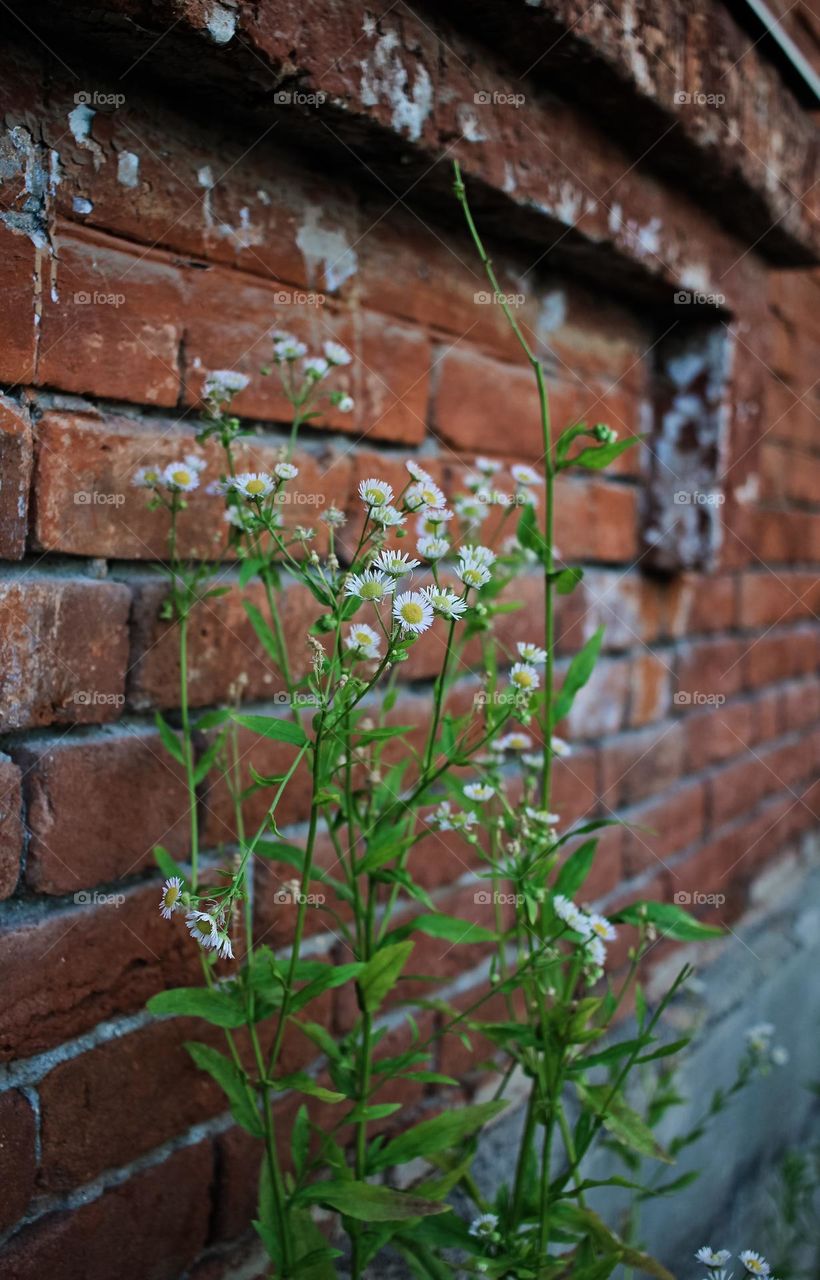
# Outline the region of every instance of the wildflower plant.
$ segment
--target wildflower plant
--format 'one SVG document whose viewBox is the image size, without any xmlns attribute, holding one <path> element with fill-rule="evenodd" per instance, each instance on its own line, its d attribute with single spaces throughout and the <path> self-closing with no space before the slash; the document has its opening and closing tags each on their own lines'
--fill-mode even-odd
<svg viewBox="0 0 820 1280">
<path fill-rule="evenodd" d="M 557 476 L 572 469 L 600 470 L 636 443 L 599 424 L 574 423 L 553 439 L 544 369 L 508 307 L 503 308 L 532 369 L 541 413 L 542 466 L 515 464 L 506 476 L 498 460 L 477 458 L 461 492 L 448 496 L 418 461 L 408 460 L 403 485 L 373 474 L 358 485 L 358 516 L 342 547 L 336 540 L 345 515 L 331 507 L 323 516 L 326 550 L 312 547 L 315 528 L 285 529 L 278 501 L 299 474 L 293 451 L 300 427 L 314 417 L 323 398 L 343 412 L 353 406 L 331 381 L 351 355 L 336 342 L 314 355 L 292 334 L 273 333 L 271 363 L 294 411 L 289 443 L 267 471 L 239 471 L 236 446 L 245 432 L 230 403 L 246 386 L 241 376 L 219 371 L 206 382 L 201 439 L 222 448 L 221 492 L 241 588 L 262 581 L 266 610 L 246 601 L 248 617 L 288 696 L 280 714 L 250 714 L 236 705 L 191 718 L 187 693 L 187 619 L 208 592 L 208 570 L 181 567 L 176 551 L 176 513 L 197 489 L 197 467 L 145 474 L 141 481 L 170 516 L 170 615 L 180 628 L 180 734 L 161 721 L 164 745 L 185 766 L 192 819 L 190 872 L 156 851 L 165 879 L 159 908 L 171 927 L 187 928 L 202 957 L 204 985 L 163 992 L 149 1002 L 155 1014 L 195 1015 L 225 1032 L 225 1052 L 202 1042 L 188 1046 L 195 1060 L 221 1084 L 236 1122 L 258 1139 L 263 1156 L 256 1226 L 277 1278 L 359 1276 L 388 1244 L 427 1280 L 458 1274 L 598 1280 L 622 1263 L 662 1278 L 666 1268 L 621 1238 L 590 1208 L 586 1160 L 602 1140 L 663 1163 L 671 1158 L 627 1100 L 629 1075 L 643 1063 L 674 1051 L 659 1041 L 659 1021 L 687 974 L 650 1010 L 637 977 L 644 955 L 660 934 L 691 941 L 713 934 L 672 903 L 633 903 L 607 918 L 589 907 L 583 892 L 607 818 L 568 826 L 553 809 L 553 764 L 572 750 L 557 733 L 594 668 L 603 635 L 597 630 L 556 680 L 555 597 L 575 590 L 583 571 L 557 562 L 553 536 Z M 438 1041 L 449 1036 L 490 1041 L 496 1078 L 494 1097 L 399 1127 L 400 1090 L 412 1083 L 455 1089 L 459 1082 L 436 1069 Z M 432 830 L 452 832 L 478 864 L 476 902 L 493 907 L 484 923 L 443 915 L 414 874 L 414 853 Z M 436 991 L 439 974 L 417 974 L 413 948 L 423 934 L 450 946 L 482 944 L 489 954 L 489 984 L 468 1006 L 455 1006 Z M 519 1078 L 529 1093 L 522 1136 L 510 1182 L 482 1191 L 470 1171 L 480 1132 L 503 1111 Z M 250 868 L 258 857 L 288 869 L 295 907 L 292 941 L 282 954 L 254 939 Z M 217 762 L 228 778 L 238 834 L 228 865 L 202 871 L 196 789 Z M 394 724 L 402 666 L 430 631 L 441 654 L 427 726 Z M 536 564 L 544 577 L 544 625 L 509 648 L 498 638 L 496 621 L 515 607 L 508 595 L 522 569 Z M 316 601 L 308 672 L 301 675 L 286 648 L 281 599 L 286 573 Z M 326 889 L 346 909 L 332 917 L 346 960 L 336 964 L 305 954 L 306 917 Z M 237 733 L 241 728 L 283 745 L 290 763 L 278 774 L 240 785 Z M 310 779 L 310 808 L 304 842 L 285 841 L 277 823 L 279 805 L 298 772 Z M 344 1036 L 331 1036 L 315 1011 L 322 995 L 350 986 L 358 1013 Z M 453 692 L 467 644 L 480 648 L 484 676 L 471 706 L 464 708 Z M 410 973 L 427 994 L 403 1001 L 404 1049 L 388 1050 L 384 1007 L 405 994 Z M 306 1037 L 322 1056 L 319 1073 L 283 1069 L 285 1034 Z M 456 169 L 456 195 L 496 296 L 502 296 Z M 347 1257 L 315 1223 L 315 1206 L 336 1214 L 347 1239 Z M 245 803 L 251 793 L 265 793 L 266 813 L 255 831 L 245 828 Z M 636 1005 L 636 1026 L 626 1039 L 607 1036 L 629 999 Z M 305 1099 L 284 1134 L 277 1103 L 287 1094 Z M 427 1171 L 410 1191 L 388 1185 L 419 1160 Z M 625 934 L 626 967 L 613 977 L 606 951 Z M 318 866 L 318 840 L 324 834 L 336 856 L 332 872 Z M 457 1190 L 468 1213 L 454 1211 L 450 1197 Z M 433 1032 L 422 1031 L 418 1014 L 432 1015 Z M 197 759 L 194 735 L 210 743 Z M 481 534 L 496 507 L 492 534 Z"/>
</svg>

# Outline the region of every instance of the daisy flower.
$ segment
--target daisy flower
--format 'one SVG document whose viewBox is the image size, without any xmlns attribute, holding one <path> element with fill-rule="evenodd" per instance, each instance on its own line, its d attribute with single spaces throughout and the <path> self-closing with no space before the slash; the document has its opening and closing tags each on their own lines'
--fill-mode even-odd
<svg viewBox="0 0 820 1280">
<path fill-rule="evenodd" d="M 421 594 L 426 598 L 436 613 L 449 619 L 455 620 L 461 617 L 466 611 L 467 607 L 466 602 L 449 589 L 431 586 L 422 588 Z"/>
<path fill-rule="evenodd" d="M 554 827 L 558 825 L 560 821 L 560 816 L 556 813 L 528 806 L 524 808 L 526 816 L 533 822 L 540 826 L 549 827 Z"/>
<path fill-rule="evenodd" d="M 473 545 L 462 548 L 460 555 L 463 561 L 489 568 L 493 566 L 497 558 L 494 552 L 488 547 L 481 545 Z"/>
<path fill-rule="evenodd" d="M 464 794 L 470 799 L 479 802 L 484 802 L 490 800 L 495 793 L 495 789 L 491 786 L 482 782 L 466 784 L 464 790 Z"/>
<path fill-rule="evenodd" d="M 360 574 L 351 574 L 347 579 L 345 585 L 345 595 L 354 596 L 364 601 L 376 602 L 393 593 L 394 587 L 393 581 L 384 573 L 372 570 L 367 570 Z"/>
<path fill-rule="evenodd" d="M 416 523 L 416 529 L 419 536 L 438 536 L 440 532 L 440 527 L 450 521 L 453 517 L 453 512 L 446 508 L 432 508 L 425 510 Z"/>
<path fill-rule="evenodd" d="M 305 356 L 308 349 L 305 343 L 288 334 L 282 334 L 275 337 L 274 342 L 274 358 L 277 363 L 283 361 L 292 362 Z"/>
<path fill-rule="evenodd" d="M 517 650 L 523 662 L 538 666 L 545 665 L 547 658 L 547 651 L 534 644 L 526 642 L 517 642 Z"/>
<path fill-rule="evenodd" d="M 533 741 L 529 735 L 520 731 L 514 731 L 499 738 L 494 745 L 494 749 L 502 752 L 507 751 L 513 751 L 528 752 L 533 745 Z"/>
<path fill-rule="evenodd" d="M 587 929 L 591 935 L 600 939 L 604 942 L 612 942 L 616 937 L 616 930 L 609 920 L 605 917 L 597 913 L 590 913 L 587 918 Z"/>
<path fill-rule="evenodd" d="M 318 517 L 329 526 L 333 528 L 341 527 L 348 521 L 345 512 L 333 506 L 330 507 Z"/>
<path fill-rule="evenodd" d="M 606 959 L 606 949 L 604 943 L 598 937 L 593 937 L 586 942 L 586 954 L 592 966 L 596 969 L 603 969 Z"/>
<path fill-rule="evenodd" d="M 274 486 L 274 481 L 268 473 L 249 473 L 238 474 L 233 480 L 232 487 L 243 496 L 252 500 L 260 500 L 272 493 Z"/>
<path fill-rule="evenodd" d="M 552 736 L 550 743 L 553 754 L 560 758 L 565 758 L 571 754 L 571 747 L 564 739 L 558 736 Z"/>
<path fill-rule="evenodd" d="M 352 359 L 351 353 L 342 345 L 334 341 L 326 341 L 323 345 L 323 350 L 329 364 L 336 366 L 345 366 L 351 363 Z"/>
<path fill-rule="evenodd" d="M 469 1230 L 469 1234 L 474 1237 L 489 1237 L 497 1228 L 499 1219 L 494 1213 L 483 1213 L 474 1219 L 470 1225 Z"/>
<path fill-rule="evenodd" d="M 147 465 L 139 468 L 134 474 L 130 483 L 135 487 L 140 488 L 154 488 L 162 482 L 163 473 L 161 469 L 151 465 Z"/>
<path fill-rule="evenodd" d="M 253 522 L 253 517 L 250 512 L 246 517 L 245 512 L 240 508 L 236 506 L 230 506 L 224 510 L 222 518 L 224 522 L 228 523 L 237 528 L 245 530 L 252 526 Z"/>
<path fill-rule="evenodd" d="M 536 668 L 528 664 L 519 662 L 513 665 L 510 672 L 511 683 L 519 690 L 528 693 L 534 692 L 539 687 L 540 681 Z"/>
<path fill-rule="evenodd" d="M 469 830 L 477 823 L 478 819 L 476 814 L 471 810 L 456 810 L 452 814 L 450 819 L 453 830 Z"/>
<path fill-rule="evenodd" d="M 759 1254 L 751 1250 L 744 1250 L 737 1256 L 749 1275 L 760 1277 L 769 1277 L 771 1269 L 767 1261 Z"/>
<path fill-rule="evenodd" d="M 726 1249 L 714 1251 L 708 1246 L 704 1246 L 697 1250 L 694 1256 L 700 1262 L 710 1269 L 720 1269 L 731 1259 L 731 1253 Z"/>
<path fill-rule="evenodd" d="M 420 561 L 412 558 L 407 554 L 393 550 L 383 549 L 374 560 L 373 566 L 382 572 L 396 578 L 404 576 L 420 566 Z"/>
<path fill-rule="evenodd" d="M 585 933 L 586 915 L 571 900 L 560 894 L 556 894 L 553 898 L 553 908 L 557 916 L 572 930 L 581 934 Z"/>
<path fill-rule="evenodd" d="M 372 521 L 379 524 L 384 528 L 390 528 L 397 527 L 405 523 L 405 517 L 395 506 L 388 504 L 389 505 L 375 507 L 371 509 L 369 513 Z"/>
<path fill-rule="evenodd" d="M 244 390 L 250 382 L 250 378 L 246 375 L 234 370 L 219 370 L 208 373 L 203 388 L 203 394 L 205 398 L 222 401 L 228 399 Z"/>
<path fill-rule="evenodd" d="M 484 476 L 488 477 L 497 473 L 501 468 L 502 464 L 496 460 L 490 459 L 484 456 L 480 456 L 475 459 L 473 466 Z"/>
<path fill-rule="evenodd" d="M 428 472 L 412 460 L 405 462 L 406 468 L 411 477 L 417 482 L 430 484 L 433 483 L 432 478 Z"/>
<path fill-rule="evenodd" d="M 183 882 L 180 877 L 175 876 L 165 880 L 160 901 L 160 913 L 165 919 L 170 919 L 174 913 L 181 905 L 181 897 Z"/>
<path fill-rule="evenodd" d="M 393 616 L 402 630 L 416 634 L 421 634 L 431 627 L 434 615 L 432 606 L 424 595 L 419 592 L 406 592 L 396 596 L 393 605 Z"/>
<path fill-rule="evenodd" d="M 305 375 L 317 381 L 321 379 L 329 372 L 330 366 L 329 361 L 322 357 L 311 357 L 304 360 L 303 364 L 303 368 Z"/>
<path fill-rule="evenodd" d="M 456 574 L 466 586 L 479 589 L 488 583 L 491 577 L 490 570 L 483 565 L 461 558 L 455 569 Z"/>
<path fill-rule="evenodd" d="M 199 477 L 198 472 L 184 462 L 172 462 L 164 470 L 162 474 L 162 483 L 174 491 L 181 492 L 189 492 L 197 488 L 199 484 Z"/>
<path fill-rule="evenodd" d="M 484 521 L 489 513 L 486 505 L 476 497 L 470 496 L 460 496 L 455 499 L 454 506 L 457 515 L 472 525 L 478 524 Z"/>
<path fill-rule="evenodd" d="M 366 624 L 354 624 L 349 630 L 345 642 L 345 647 L 354 652 L 361 658 L 374 659 L 378 658 L 380 653 L 380 638 L 375 630 Z"/>
<path fill-rule="evenodd" d="M 298 469 L 294 464 L 287 462 L 278 462 L 273 469 L 273 473 L 279 480 L 286 481 L 296 478 L 299 474 Z"/>
<path fill-rule="evenodd" d="M 406 504 L 411 511 L 418 511 L 429 509 L 439 510 L 445 507 L 446 499 L 444 493 L 432 480 L 417 482 L 409 487 L 405 496 Z"/>
<path fill-rule="evenodd" d="M 446 801 L 442 801 L 428 820 L 430 824 L 435 826 L 440 830 L 453 830 L 452 815 L 452 808 L 450 802 Z"/>
<path fill-rule="evenodd" d="M 372 508 L 389 505 L 393 497 L 393 490 L 390 484 L 376 478 L 370 478 L 360 482 L 358 489 L 359 497 L 368 508 Z"/>
<path fill-rule="evenodd" d="M 352 412 L 355 403 L 353 398 L 348 393 L 340 393 L 332 398 L 332 402 L 339 411 L 345 414 Z"/>
<path fill-rule="evenodd" d="M 530 466 L 525 464 L 513 464 L 510 469 L 511 474 L 519 486 L 528 486 L 541 484 L 541 478 L 537 472 Z"/>
<path fill-rule="evenodd" d="M 224 959 L 233 959 L 234 955 L 231 942 L 227 932 L 220 939 L 216 948 L 218 955 Z"/>
<path fill-rule="evenodd" d="M 186 922 L 189 932 L 200 944 L 204 949 L 214 949 L 218 947 L 220 941 L 215 918 L 207 912 L 199 911 L 189 911 L 186 916 Z"/>
<path fill-rule="evenodd" d="M 192 469 L 198 473 L 200 473 L 207 468 L 207 462 L 196 454 L 186 454 L 184 460 L 185 463 Z"/>
<path fill-rule="evenodd" d="M 436 560 L 441 558 L 447 554 L 450 548 L 450 544 L 448 540 L 444 538 L 433 536 L 426 536 L 419 539 L 417 543 L 417 552 L 424 558 L 430 560 Z"/>
</svg>

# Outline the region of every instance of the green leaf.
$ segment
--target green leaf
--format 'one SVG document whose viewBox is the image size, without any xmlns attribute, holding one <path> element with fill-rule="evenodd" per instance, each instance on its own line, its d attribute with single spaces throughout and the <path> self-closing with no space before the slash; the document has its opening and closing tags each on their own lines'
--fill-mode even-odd
<svg viewBox="0 0 820 1280">
<path fill-rule="evenodd" d="M 408 1193 L 356 1181 L 332 1181 L 315 1183 L 297 1194 L 296 1202 L 300 1204 L 318 1203 L 326 1205 L 347 1217 L 362 1221 L 397 1221 L 452 1211 L 449 1205 L 436 1203 Z"/>
<path fill-rule="evenodd" d="M 344 1101 L 345 1094 L 322 1087 L 311 1077 L 304 1072 L 296 1072 L 273 1081 L 275 1088 L 280 1091 L 293 1090 L 329 1103 Z"/>
<path fill-rule="evenodd" d="M 363 973 L 365 966 L 359 962 L 343 965 L 333 965 L 323 964 L 319 966 L 321 971 L 292 997 L 289 1008 L 293 1015 L 326 991 L 340 986 L 359 977 Z"/>
<path fill-rule="evenodd" d="M 386 996 L 396 983 L 406 963 L 413 948 L 413 943 L 405 941 L 382 947 L 367 963 L 359 979 L 359 987 L 363 1009 L 371 1013 L 377 1010 Z"/>
<path fill-rule="evenodd" d="M 455 944 L 462 943 L 493 942 L 497 938 L 494 932 L 473 922 L 443 914 L 425 914 L 417 916 L 405 924 L 392 931 L 388 936 L 392 941 L 404 938 L 413 932 L 420 932 L 428 936 L 450 941 Z"/>
<path fill-rule="evenodd" d="M 205 713 L 199 717 L 194 727 L 196 732 L 205 732 L 224 724 L 230 717 L 230 711 L 226 708 L 218 708 Z"/>
<path fill-rule="evenodd" d="M 402 725 L 400 726 L 378 728 L 361 732 L 356 734 L 356 741 L 359 746 L 374 742 L 386 741 L 396 737 L 400 737 L 414 731 L 417 726 L 413 725 Z"/>
<path fill-rule="evenodd" d="M 235 722 L 261 736 L 299 746 L 305 745 L 309 740 L 300 725 L 291 720 L 271 716 L 251 715 L 232 713 L 232 718 Z"/>
<path fill-rule="evenodd" d="M 585 421 L 580 421 L 567 428 L 559 437 L 556 443 L 555 454 L 556 465 L 559 470 L 567 457 L 569 448 L 575 439 L 584 434 L 593 434 Z"/>
<path fill-rule="evenodd" d="M 603 469 L 628 449 L 640 442 L 641 436 L 634 436 L 596 447 L 585 448 L 573 458 L 565 463 L 564 467 L 580 466 L 586 469 Z"/>
<path fill-rule="evenodd" d="M 721 928 L 703 924 L 677 904 L 663 903 L 651 901 L 642 901 L 630 905 L 616 913 L 612 918 L 616 922 L 639 925 L 643 920 L 655 924 L 663 935 L 674 940 L 687 941 L 694 941 L 712 937 L 724 936 L 725 931 Z"/>
<path fill-rule="evenodd" d="M 571 898 L 583 885 L 593 865 L 597 846 L 597 839 L 586 842 L 570 854 L 566 861 L 561 868 L 555 883 L 554 892 Z"/>
<path fill-rule="evenodd" d="M 297 1174 L 301 1174 L 308 1157 L 310 1141 L 310 1123 L 306 1104 L 301 1104 L 293 1123 L 291 1134 L 291 1152 L 294 1168 Z"/>
<path fill-rule="evenodd" d="M 568 714 L 572 707 L 576 695 L 590 678 L 599 654 L 603 638 L 604 628 L 600 627 L 571 661 L 566 674 L 560 691 L 554 701 L 550 722 L 553 727 Z"/>
<path fill-rule="evenodd" d="M 591 1237 L 598 1247 L 608 1252 L 625 1265 L 653 1277 L 657 1280 L 675 1280 L 674 1276 L 656 1259 L 640 1250 L 629 1245 L 607 1226 L 599 1216 L 588 1208 L 562 1201 L 554 1207 L 555 1216 L 582 1232 L 586 1236 Z"/>
<path fill-rule="evenodd" d="M 577 585 L 582 581 L 584 574 L 583 568 L 577 567 L 569 567 L 556 572 L 552 575 L 553 583 L 559 595 L 570 595 Z"/>
<path fill-rule="evenodd" d="M 153 848 L 154 859 L 159 869 L 165 878 L 178 877 L 184 881 L 185 877 L 183 872 L 180 866 L 163 846 L 158 845 Z"/>
<path fill-rule="evenodd" d="M 224 743 L 224 733 L 218 735 L 208 746 L 198 761 L 194 770 L 193 777 L 194 785 L 198 786 L 206 776 L 212 767 Z"/>
<path fill-rule="evenodd" d="M 281 662 L 281 658 L 275 638 L 269 626 L 256 606 L 247 600 L 243 600 L 243 606 L 256 635 L 269 657 L 279 666 Z"/>
<path fill-rule="evenodd" d="M 163 746 L 177 762 L 184 765 L 185 761 L 183 746 L 178 737 L 164 719 L 158 710 L 155 714 L 155 720 Z"/>
<path fill-rule="evenodd" d="M 214 1048 L 198 1042 L 186 1042 L 185 1046 L 197 1066 L 212 1076 L 222 1088 L 228 1098 L 232 1115 L 236 1122 L 254 1136 L 261 1137 L 264 1131 L 258 1111 L 253 1101 L 253 1091 L 249 1093 L 247 1083 L 233 1062 Z"/>
<path fill-rule="evenodd" d="M 212 1024 L 224 1028 L 234 1028 L 244 1025 L 246 1021 L 246 1012 L 242 1003 L 236 995 L 221 990 L 202 987 L 190 987 L 169 990 L 157 993 L 147 1001 L 147 1008 L 153 1015 L 170 1015 L 199 1017 Z"/>
<path fill-rule="evenodd" d="M 373 1172 L 392 1166 L 406 1163 L 418 1157 L 424 1158 L 456 1146 L 480 1129 L 507 1106 L 506 1100 L 497 1100 L 444 1113 L 411 1128 L 389 1142 L 374 1155 L 370 1162 Z"/>
<path fill-rule="evenodd" d="M 670 1157 L 659 1144 L 653 1132 L 642 1118 L 628 1106 L 620 1094 L 612 1095 L 611 1085 L 593 1085 L 577 1082 L 576 1087 L 582 1102 L 600 1118 L 604 1126 L 616 1140 L 642 1155 L 654 1158 L 668 1163 L 672 1162 Z"/>
<path fill-rule="evenodd" d="M 524 509 L 517 526 L 517 537 L 519 542 L 524 548 L 535 552 L 539 559 L 543 564 L 547 549 L 543 534 L 539 528 L 533 504 L 528 504 Z"/>
</svg>

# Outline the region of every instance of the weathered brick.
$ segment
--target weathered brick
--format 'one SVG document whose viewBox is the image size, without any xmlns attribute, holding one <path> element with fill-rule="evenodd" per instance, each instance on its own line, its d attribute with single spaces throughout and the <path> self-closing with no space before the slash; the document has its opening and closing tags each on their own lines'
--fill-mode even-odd
<svg viewBox="0 0 820 1280">
<path fill-rule="evenodd" d="M 7 385 L 28 384 L 34 380 L 38 338 L 37 315 L 43 290 L 49 288 L 47 261 L 49 255 L 41 248 L 35 246 L 34 235 L 30 238 L 25 229 L 10 229 L 5 222 L 0 222 L 0 290 L 4 299 L 3 317 L 0 329 L 0 380 Z"/>
<path fill-rule="evenodd" d="M 8 897 L 15 889 L 19 878 L 24 839 L 24 832 L 22 816 L 22 795 L 20 771 L 7 756 L 0 753 L 0 899 Z"/>
<path fill-rule="evenodd" d="M 0 486 L 0 558 L 17 561 L 23 557 L 26 545 L 29 495 L 32 467 L 32 447 L 31 430 L 28 412 L 6 396 L 0 395 L 0 472 L 2 479 Z"/>
<path fill-rule="evenodd" d="M 124 1280 L 177 1280 L 203 1247 L 207 1239 L 213 1159 L 210 1144 L 202 1143 L 173 1153 L 163 1164 L 143 1171 L 74 1210 L 49 1214 L 24 1229 L 4 1247 L 4 1268 L 9 1280 L 38 1280 L 49 1272 L 67 1280 L 103 1280 L 111 1274 L 112 1257 L 116 1257 L 117 1273 Z"/>
<path fill-rule="evenodd" d="M 148 997 L 164 987 L 200 981 L 199 957 L 181 920 L 164 921 L 158 911 L 160 881 L 126 895 L 124 904 L 91 902 L 63 912 L 50 912 L 36 922 L 6 929 L 0 940 L 5 995 L 0 1020 L 0 1061 L 39 1053 L 83 1032 L 109 1017 L 141 1010 Z"/>
<path fill-rule="evenodd" d="M 681 786 L 658 801 L 654 801 L 630 812 L 623 853 L 626 870 L 630 874 L 666 863 L 672 855 L 694 843 L 702 836 L 704 828 L 706 791 L 702 782 Z"/>
<path fill-rule="evenodd" d="M 223 1108 L 225 1096 L 210 1076 L 196 1067 L 183 1042 L 214 1038 L 210 1027 L 193 1019 L 170 1019 L 138 1030 L 104 1044 L 54 1067 L 38 1085 L 41 1111 L 41 1153 L 37 1189 L 48 1194 L 70 1189 L 92 1180 L 102 1172 L 129 1164 L 133 1159 L 165 1143 Z"/>
<path fill-rule="evenodd" d="M 680 726 L 673 721 L 624 735 L 607 744 L 601 751 L 601 800 L 609 808 L 634 803 L 668 788 L 683 774 L 685 766 L 685 738 Z"/>
<path fill-rule="evenodd" d="M 24 770 L 27 817 L 30 839 L 26 867 L 26 883 L 34 890 L 51 894 L 70 893 L 131 875 L 153 864 L 153 845 L 162 844 L 175 858 L 186 855 L 190 847 L 187 793 L 183 769 L 164 748 L 158 734 L 128 727 L 109 734 L 63 739 L 15 749 L 15 758 Z"/>
<path fill-rule="evenodd" d="M 131 596 L 125 586 L 112 582 L 29 573 L 16 576 L 7 573 L 0 581 L 0 727 L 5 730 L 56 723 L 83 723 L 109 721 L 118 718 L 122 709 L 128 644 L 126 626 Z"/>
<path fill-rule="evenodd" d="M 687 645 L 681 653 L 677 667 L 677 687 L 672 699 L 677 712 L 687 708 L 705 705 L 718 705 L 714 699 L 730 697 L 743 687 L 744 659 L 747 647 L 740 641 L 720 638 Z"/>
<path fill-rule="evenodd" d="M 36 1120 L 30 1103 L 23 1093 L 16 1090 L 10 1090 L 0 1095 L 0 1172 L 5 1192 L 0 1210 L 0 1229 L 5 1230 L 17 1222 L 24 1215 L 34 1190 L 34 1184 L 37 1165 L 36 1148 Z"/>
</svg>

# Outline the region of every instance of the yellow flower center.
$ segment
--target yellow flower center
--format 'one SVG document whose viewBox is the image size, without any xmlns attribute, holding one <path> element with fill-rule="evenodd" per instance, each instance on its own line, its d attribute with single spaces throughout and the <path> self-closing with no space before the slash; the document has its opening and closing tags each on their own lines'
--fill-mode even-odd
<svg viewBox="0 0 820 1280">
<path fill-rule="evenodd" d="M 361 592 L 362 598 L 369 599 L 380 599 L 383 592 L 382 583 L 370 581 L 363 584 L 361 588 Z"/>
<path fill-rule="evenodd" d="M 175 484 L 182 485 L 189 484 L 191 479 L 190 472 L 184 469 L 177 469 L 172 472 L 172 480 Z"/>
<path fill-rule="evenodd" d="M 172 907 L 179 897 L 180 891 L 177 886 L 172 885 L 167 888 L 163 900 L 166 907 Z"/>
<path fill-rule="evenodd" d="M 424 614 L 422 606 L 416 602 L 406 602 L 401 609 L 401 616 L 407 622 L 414 624 L 420 623 L 423 619 Z"/>
<path fill-rule="evenodd" d="M 532 684 L 532 676 L 527 672 L 518 672 L 513 676 L 514 681 L 519 687 L 526 688 L 530 688 Z"/>
<path fill-rule="evenodd" d="M 246 486 L 247 492 L 251 494 L 259 494 L 264 492 L 265 486 L 265 482 L 259 478 L 248 481 Z"/>
<path fill-rule="evenodd" d="M 212 925 L 210 919 L 198 919 L 196 922 L 196 929 L 204 936 L 209 936 L 212 931 Z"/>
<path fill-rule="evenodd" d="M 386 493 L 382 490 L 374 488 L 369 488 L 366 492 L 368 503 L 373 506 L 383 505 L 386 501 Z"/>
</svg>

